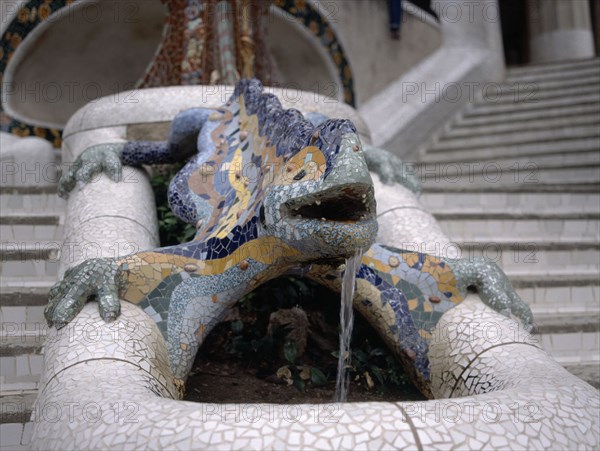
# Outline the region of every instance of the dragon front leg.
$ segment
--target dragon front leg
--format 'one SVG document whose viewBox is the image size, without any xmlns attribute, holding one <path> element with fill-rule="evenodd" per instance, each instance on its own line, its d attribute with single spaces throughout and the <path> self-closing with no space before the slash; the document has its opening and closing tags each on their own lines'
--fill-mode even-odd
<svg viewBox="0 0 600 451">
<path fill-rule="evenodd" d="M 183 111 L 173 118 L 167 141 L 133 141 L 113 143 L 105 143 L 89 147 L 81 153 L 66 172 L 64 172 L 59 182 L 58 193 L 60 197 L 67 198 L 78 182 L 89 183 L 100 173 L 104 173 L 112 180 L 116 182 L 121 181 L 122 165 L 139 166 L 145 164 L 164 164 L 184 161 L 188 157 L 198 152 L 197 144 L 199 131 L 214 111 L 209 109 L 199 108 L 194 108 Z"/>
<path fill-rule="evenodd" d="M 61 329 L 79 313 L 88 300 L 97 300 L 101 317 L 107 322 L 116 319 L 121 310 L 121 301 L 127 301 L 137 305 L 153 319 L 166 340 L 172 371 L 180 387 L 188 374 L 199 346 L 207 334 L 241 293 L 235 292 L 235 287 L 230 290 L 223 290 L 213 282 L 214 276 L 204 274 L 205 262 L 180 256 L 149 251 L 118 259 L 98 259 L 88 260 L 67 271 L 62 281 L 58 282 L 50 291 L 49 302 L 44 313 L 49 324 Z"/>
<path fill-rule="evenodd" d="M 481 257 L 470 259 L 451 260 L 447 262 L 452 268 L 456 278 L 459 289 L 462 293 L 466 292 L 469 288 L 474 287 L 482 300 L 487 305 L 506 316 L 515 315 L 521 319 L 526 330 L 531 331 L 533 327 L 533 316 L 530 308 L 520 297 L 516 292 L 506 274 L 493 262 Z"/>
</svg>

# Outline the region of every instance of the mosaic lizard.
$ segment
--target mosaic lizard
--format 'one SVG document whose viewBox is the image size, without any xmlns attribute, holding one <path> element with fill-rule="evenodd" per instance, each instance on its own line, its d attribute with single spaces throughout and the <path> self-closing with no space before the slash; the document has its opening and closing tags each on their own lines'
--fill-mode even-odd
<svg viewBox="0 0 600 451">
<path fill-rule="evenodd" d="M 85 150 L 60 181 L 59 193 L 66 197 L 79 180 L 85 183 L 101 171 L 118 182 L 123 164 L 132 165 L 167 163 L 190 159 L 169 185 L 169 203 L 175 215 L 198 228 L 193 241 L 113 259 L 91 259 L 73 268 L 51 290 L 45 314 L 49 324 L 61 328 L 74 318 L 91 296 L 98 301 L 101 317 L 110 322 L 120 314 L 120 299 L 137 304 L 155 320 L 167 343 L 171 368 L 176 381 L 183 386 L 198 349 L 207 334 L 233 304 L 260 284 L 288 272 L 299 271 L 339 291 L 341 284 L 340 264 L 358 248 L 366 249 L 357 276 L 354 307 L 364 315 L 404 363 L 422 393 L 430 397 L 428 351 L 430 332 L 444 312 L 461 302 L 470 286 L 476 286 L 483 301 L 498 311 L 519 315 L 527 327 L 532 323 L 531 313 L 497 265 L 481 259 L 453 260 L 373 244 L 377 231 L 373 185 L 356 130 L 351 121 L 326 119 L 317 113 L 307 118 L 295 109 L 284 110 L 275 95 L 264 93 L 258 80 L 241 80 L 229 101 L 221 108 L 213 110 L 199 108 L 184 111 L 175 117 L 166 142 L 133 142 L 97 145 Z"/>
</svg>

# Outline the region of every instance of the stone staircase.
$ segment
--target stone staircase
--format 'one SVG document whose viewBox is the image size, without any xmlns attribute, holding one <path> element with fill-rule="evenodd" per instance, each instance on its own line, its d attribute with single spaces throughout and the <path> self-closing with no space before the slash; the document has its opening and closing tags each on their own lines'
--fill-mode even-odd
<svg viewBox="0 0 600 451">
<path fill-rule="evenodd" d="M 2 449 L 25 449 L 31 429 L 29 421 L 36 396 L 43 363 L 42 348 L 47 328 L 43 313 L 49 289 L 56 280 L 62 241 L 65 204 L 56 194 L 56 171 L 57 165 L 56 154 L 46 142 L 27 137 L 28 142 L 17 142 L 2 136 L 2 179 L 0 185 L 0 418 L 0 444 Z M 19 146 L 12 155 L 8 155 L 11 146 Z M 56 415 L 56 410 L 49 409 L 44 415 Z M 35 152 L 29 152 L 28 145 L 37 146 Z"/>
<path fill-rule="evenodd" d="M 600 385 L 600 65 L 599 58 L 569 63 L 539 65 L 510 69 L 507 80 L 467 107 L 452 119 L 426 148 L 417 169 L 424 186 L 422 201 L 436 216 L 445 232 L 461 247 L 463 256 L 484 255 L 498 262 L 510 276 L 518 292 L 533 307 L 539 339 L 548 351 L 569 370 L 596 386 Z"/>
</svg>

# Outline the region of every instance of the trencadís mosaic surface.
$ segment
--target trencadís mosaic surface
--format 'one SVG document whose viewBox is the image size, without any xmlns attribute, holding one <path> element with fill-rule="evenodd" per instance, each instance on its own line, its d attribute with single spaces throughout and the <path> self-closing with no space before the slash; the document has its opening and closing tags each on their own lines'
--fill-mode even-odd
<svg viewBox="0 0 600 451">
<path fill-rule="evenodd" d="M 215 25 L 211 28 L 210 19 L 223 17 L 227 20 L 233 16 L 231 11 L 219 12 L 215 9 L 218 2 L 211 3 L 198 0 L 160 0 L 168 7 L 168 15 L 163 32 L 163 38 L 154 59 L 138 82 L 140 87 L 167 86 L 183 84 L 208 84 L 211 70 L 216 60 L 223 57 L 225 50 L 230 51 L 232 44 L 221 32 L 219 46 L 223 49 L 218 56 L 208 52 L 217 46 L 212 41 L 203 54 L 197 50 L 207 44 L 207 39 L 215 39 L 217 32 Z M 321 44 L 336 68 L 343 88 L 344 101 L 351 106 L 355 104 L 354 78 L 347 56 L 328 18 L 332 13 L 328 7 L 319 9 L 304 0 L 276 0 L 273 4 L 290 15 L 309 31 Z M 13 6 L 19 9 L 0 37 L 0 81 L 2 81 L 7 68 L 17 49 L 35 28 L 50 18 L 62 9 L 74 6 L 79 0 L 29 0 L 20 4 L 9 5 L 8 12 Z M 57 148 L 61 146 L 62 130 L 31 125 L 9 115 L 0 107 L 0 130 L 22 136 L 36 136 L 48 140 Z M 256 55 L 256 71 L 253 76 L 263 77 L 269 74 L 268 63 L 259 50 Z M 264 36 L 255 36 L 254 41 L 260 51 L 264 46 Z M 0 83 L 0 96 L 9 88 Z M 266 7 L 268 2 L 256 2 L 254 6 Z M 258 17 L 252 16 L 252 23 L 257 23 Z M 229 81 L 225 76 L 220 83 Z M 219 19 L 220 26 L 226 21 Z"/>
<path fill-rule="evenodd" d="M 442 314 L 463 300 L 469 287 L 475 287 L 483 301 L 499 312 L 517 314 L 527 326 L 532 323 L 531 311 L 515 293 L 506 277 L 495 264 L 482 260 L 450 260 L 373 244 L 377 230 L 373 186 L 354 125 L 348 120 L 331 120 L 313 112 L 305 117 L 297 110 L 283 110 L 275 95 L 263 93 L 258 80 L 242 80 L 227 104 L 217 110 L 189 109 L 174 118 L 167 142 L 131 142 L 93 146 L 84 152 L 61 181 L 61 194 L 66 196 L 79 180 L 85 183 L 101 170 L 117 181 L 123 164 L 138 165 L 190 160 L 170 183 L 169 198 L 172 211 L 181 219 L 196 226 L 197 232 L 192 242 L 139 253 L 119 259 L 92 259 L 66 272 L 64 280 L 52 288 L 45 317 L 59 329 L 76 316 L 90 296 L 97 297 L 102 317 L 109 321 L 120 315 L 120 298 L 138 305 L 156 322 L 167 343 L 170 365 L 178 385 L 182 387 L 203 338 L 237 300 L 261 283 L 290 271 L 300 271 L 331 287 L 340 291 L 343 259 L 352 255 L 357 248 L 366 249 L 357 275 L 355 305 L 398 355 L 424 394 L 431 396 L 428 351 L 430 335 Z"/>
</svg>

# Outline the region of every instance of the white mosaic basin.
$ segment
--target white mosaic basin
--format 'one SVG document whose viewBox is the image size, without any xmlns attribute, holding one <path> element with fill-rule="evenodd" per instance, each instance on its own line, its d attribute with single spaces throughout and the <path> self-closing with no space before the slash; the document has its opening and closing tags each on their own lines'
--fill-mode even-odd
<svg viewBox="0 0 600 451">
<path fill-rule="evenodd" d="M 427 402 L 322 404 L 318 405 L 229 404 L 194 403 L 176 400 L 178 390 L 172 385 L 165 343 L 154 321 L 135 306 L 123 301 L 121 317 L 109 325 L 100 320 L 96 303 L 88 303 L 74 321 L 59 331 L 51 328 L 45 347 L 45 366 L 33 415 L 34 427 L 30 446 L 34 449 L 388 449 L 392 448 L 479 449 L 502 448 L 595 449 L 600 441 L 600 396 L 598 390 L 564 370 L 515 322 L 486 307 L 474 294 L 444 315 L 433 332 L 430 354 L 432 389 L 437 399 Z M 144 171 L 130 168 L 119 185 L 103 176 L 86 186 L 77 188 L 69 199 L 62 262 L 63 270 L 88 258 L 122 255 L 157 246 L 156 220 L 152 192 Z M 88 105 L 74 115 L 67 125 L 63 149 L 65 161 L 71 161 L 89 145 L 124 140 L 132 130 L 129 124 L 160 124 L 189 106 L 215 106 L 221 103 L 219 96 L 202 98 L 202 87 L 152 89 L 135 93 L 142 103 L 115 106 L 110 97 Z M 379 240 L 390 244 L 415 243 L 448 243 L 431 216 L 421 208 L 412 194 L 401 187 L 382 187 L 375 176 L 380 217 L 393 210 L 399 219 L 382 221 Z M 350 117 L 362 132 L 362 139 L 368 142 L 368 132 L 354 111 L 342 104 L 330 104 L 329 116 Z M 294 104 L 299 109 L 317 108 L 308 104 Z M 405 219 L 412 215 L 420 220 L 411 222 Z M 304 99 L 314 99 L 314 94 L 304 95 Z"/>
</svg>

